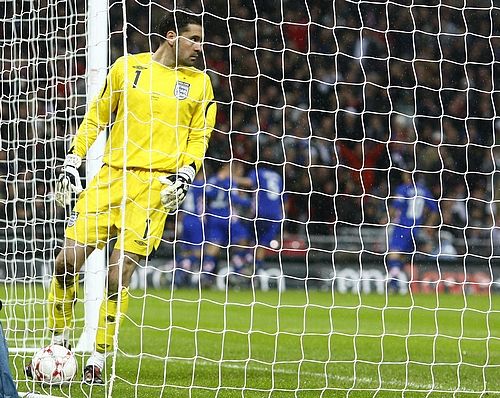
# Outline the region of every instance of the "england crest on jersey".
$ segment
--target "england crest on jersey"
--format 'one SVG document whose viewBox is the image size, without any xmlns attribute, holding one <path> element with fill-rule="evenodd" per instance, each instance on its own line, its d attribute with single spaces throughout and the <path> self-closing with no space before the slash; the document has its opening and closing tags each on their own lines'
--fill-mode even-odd
<svg viewBox="0 0 500 398">
<path fill-rule="evenodd" d="M 68 218 L 67 223 L 68 223 L 68 227 L 72 227 L 75 223 L 78 217 L 78 215 L 79 213 L 73 211 Z"/>
<path fill-rule="evenodd" d="M 175 97 L 180 100 L 186 99 L 188 97 L 190 85 L 189 83 L 181 81 L 177 81 L 175 86 L 174 93 Z"/>
</svg>

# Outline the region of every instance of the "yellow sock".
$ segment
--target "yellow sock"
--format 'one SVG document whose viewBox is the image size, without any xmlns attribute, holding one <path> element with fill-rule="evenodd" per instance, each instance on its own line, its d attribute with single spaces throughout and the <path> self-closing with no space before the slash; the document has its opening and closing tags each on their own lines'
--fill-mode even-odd
<svg viewBox="0 0 500 398">
<path fill-rule="evenodd" d="M 96 337 L 96 351 L 103 353 L 112 349 L 114 336 L 116 328 L 116 319 L 118 307 L 118 303 L 116 299 L 106 297 L 101 304 L 100 308 L 98 326 Z M 121 314 L 120 319 L 120 324 L 123 319 L 123 315 L 127 312 L 129 300 L 128 288 L 122 288 L 121 294 L 120 311 Z"/>
<path fill-rule="evenodd" d="M 56 335 L 63 333 L 66 328 L 71 328 L 73 321 L 73 311 L 77 296 L 78 280 L 78 274 L 74 278 L 73 283 L 66 286 L 61 286 L 54 275 L 49 289 L 48 302 L 48 328 Z"/>
</svg>

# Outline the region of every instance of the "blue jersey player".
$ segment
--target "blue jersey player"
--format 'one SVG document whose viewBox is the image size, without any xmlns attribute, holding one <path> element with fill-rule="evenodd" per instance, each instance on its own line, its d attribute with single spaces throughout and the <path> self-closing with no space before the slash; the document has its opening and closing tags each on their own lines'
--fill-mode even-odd
<svg viewBox="0 0 500 398">
<path fill-rule="evenodd" d="M 187 193 L 179 213 L 180 223 L 182 226 L 178 238 L 178 245 L 176 245 L 175 262 L 176 260 L 176 270 L 174 276 L 174 283 L 178 286 L 189 285 L 189 272 L 195 272 L 199 270 L 202 246 L 204 239 L 203 213 L 204 211 L 204 177 L 203 173 L 198 173 L 190 188 Z"/>
<path fill-rule="evenodd" d="M 411 173 L 403 171 L 402 176 L 403 182 L 396 188 L 395 197 L 390 204 L 389 209 L 392 221 L 392 231 L 389 238 L 389 250 L 387 266 L 390 274 L 389 289 L 396 292 L 400 291 L 399 281 L 399 277 L 403 264 L 404 256 L 413 253 L 417 248 L 417 243 L 421 240 L 419 236 L 424 226 L 434 225 L 439 213 L 437 202 L 428 188 L 421 182 L 414 182 Z"/>
<path fill-rule="evenodd" d="M 267 163 L 263 162 L 257 162 L 255 168 L 249 172 L 246 179 L 242 183 L 256 190 L 255 200 L 256 216 L 255 224 L 256 240 L 255 263 L 256 271 L 263 267 L 265 259 L 266 249 L 271 248 L 275 249 L 279 246 L 278 242 L 284 217 L 284 185 L 282 176 Z"/>
<path fill-rule="evenodd" d="M 252 200 L 241 195 L 237 188 L 237 182 L 241 172 L 241 167 L 231 167 L 232 162 L 226 164 L 220 169 L 218 173 L 207 181 L 205 192 L 206 207 L 205 228 L 207 247 L 202 267 L 203 273 L 202 278 L 202 282 L 211 283 L 213 278 L 209 277 L 216 271 L 221 249 L 231 244 L 238 244 L 242 230 L 239 224 L 240 219 L 236 215 L 236 207 L 250 208 L 252 205 Z"/>
</svg>

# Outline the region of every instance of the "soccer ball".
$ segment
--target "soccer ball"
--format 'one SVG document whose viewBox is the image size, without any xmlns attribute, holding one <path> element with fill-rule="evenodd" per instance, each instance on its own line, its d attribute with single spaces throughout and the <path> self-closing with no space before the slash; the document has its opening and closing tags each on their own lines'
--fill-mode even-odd
<svg viewBox="0 0 500 398">
<path fill-rule="evenodd" d="M 32 372 L 35 380 L 48 384 L 59 384 L 71 381 L 74 377 L 77 371 L 77 362 L 75 357 L 70 350 L 63 346 L 55 344 L 51 344 L 41 349 L 33 356 L 32 365 Z"/>
</svg>

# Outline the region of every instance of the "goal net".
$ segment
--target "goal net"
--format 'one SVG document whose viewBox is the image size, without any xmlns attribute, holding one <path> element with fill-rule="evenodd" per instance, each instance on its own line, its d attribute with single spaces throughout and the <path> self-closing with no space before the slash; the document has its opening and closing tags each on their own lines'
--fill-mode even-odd
<svg viewBox="0 0 500 398">
<path fill-rule="evenodd" d="M 0 63 L 2 67 L 0 165 L 0 299 L 5 303 L 0 316 L 10 352 L 11 369 L 19 389 L 52 396 L 181 397 L 277 397 L 392 396 L 437 397 L 493 396 L 500 393 L 500 281 L 499 164 L 500 6 L 493 0 L 306 1 L 160 0 L 4 0 L 0 2 Z M 100 301 L 104 295 L 106 252 L 95 253 L 82 270 L 71 342 L 78 360 L 80 374 L 66 386 L 46 386 L 26 379 L 24 368 L 32 353 L 48 343 L 46 305 L 55 256 L 61 248 L 70 212 L 55 205 L 54 189 L 60 168 L 89 102 L 102 86 L 112 64 L 125 53 L 155 52 L 160 39 L 156 27 L 164 13 L 182 7 L 202 17 L 204 28 L 203 55 L 196 66 L 211 76 L 218 112 L 206 159 L 180 210 L 168 216 L 160 247 L 137 267 L 130 284 L 130 303 L 104 370 L 105 386 L 90 387 L 81 383 L 81 371 L 93 346 Z M 89 181 L 99 168 L 106 131 L 87 156 L 84 176 Z M 202 228 L 201 241 L 191 236 L 195 228 Z"/>
</svg>

